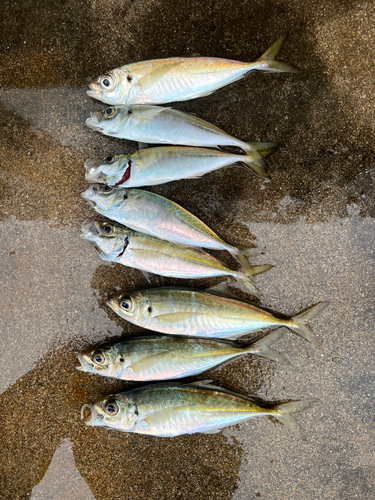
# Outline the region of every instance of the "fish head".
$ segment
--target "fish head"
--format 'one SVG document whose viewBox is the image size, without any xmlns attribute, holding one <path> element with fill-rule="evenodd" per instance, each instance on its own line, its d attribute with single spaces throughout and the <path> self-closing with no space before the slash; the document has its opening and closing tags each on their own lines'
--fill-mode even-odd
<svg viewBox="0 0 375 500">
<path fill-rule="evenodd" d="M 147 310 L 149 306 L 148 302 L 145 296 L 140 291 L 133 292 L 129 292 L 121 292 L 111 297 L 107 304 L 116 314 L 130 322 L 141 326 L 145 324 L 145 318 L 148 318 Z"/>
<path fill-rule="evenodd" d="M 116 212 L 124 203 L 128 197 L 127 189 L 121 189 L 105 184 L 92 184 L 86 191 L 81 194 L 81 197 L 87 200 L 100 212 L 104 215 L 108 214 L 107 216 Z"/>
<path fill-rule="evenodd" d="M 81 238 L 95 243 L 101 251 L 111 256 L 115 257 L 124 252 L 129 241 L 130 231 L 125 227 L 111 221 L 106 221 L 97 220 L 85 222 L 82 226 L 81 231 Z"/>
<path fill-rule="evenodd" d="M 86 160 L 84 166 L 86 170 L 86 180 L 90 183 L 98 183 L 107 184 L 111 186 L 114 186 L 122 181 L 124 177 L 130 168 L 129 162 L 131 166 L 131 157 L 128 155 L 119 155 L 107 154 L 104 158 L 90 159 Z"/>
<path fill-rule="evenodd" d="M 129 95 L 133 87 L 133 78 L 129 71 L 124 67 L 112 70 L 105 74 L 93 79 L 89 85 L 89 90 L 86 92 L 88 96 L 108 104 L 126 104 L 128 101 Z"/>
<path fill-rule="evenodd" d="M 124 358 L 122 354 L 119 354 L 114 344 L 103 344 L 96 348 L 84 351 L 77 355 L 81 365 L 76 368 L 80 371 L 97 374 L 104 376 L 119 377 L 122 371 L 131 364 Z"/>
<path fill-rule="evenodd" d="M 81 417 L 87 426 L 96 426 L 107 427 L 124 431 L 132 431 L 136 424 L 139 418 L 137 408 L 135 404 L 130 398 L 125 395 L 118 394 L 108 396 L 101 399 L 92 404 L 85 404 L 81 410 Z M 84 412 L 87 407 L 90 411 L 90 415 L 84 417 Z"/>
<path fill-rule="evenodd" d="M 119 131 L 126 122 L 128 116 L 126 107 L 125 114 L 122 106 L 111 106 L 101 111 L 96 111 L 90 112 L 90 117 L 86 119 L 85 125 L 96 131 L 98 131 L 104 134 L 116 137 L 118 135 Z M 125 120 L 122 119 L 124 115 Z"/>
</svg>

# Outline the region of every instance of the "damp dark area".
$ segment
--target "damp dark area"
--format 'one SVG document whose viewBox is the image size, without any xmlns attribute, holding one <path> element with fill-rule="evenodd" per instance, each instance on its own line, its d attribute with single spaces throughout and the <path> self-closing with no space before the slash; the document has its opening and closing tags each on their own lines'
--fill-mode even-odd
<svg viewBox="0 0 375 500">
<path fill-rule="evenodd" d="M 374 312 L 374 113 L 375 7 L 370 1 L 237 1 L 107 0 L 59 1 L 3 0 L 0 27 L 0 248 L 2 267 L 1 319 L 0 422 L 0 496 L 3 500 L 66 498 L 75 500 L 134 499 L 331 499 L 374 498 Z M 232 245 L 257 243 L 253 264 L 274 264 L 274 269 L 254 279 L 262 294 L 261 305 L 289 317 L 317 302 L 329 300 L 329 306 L 310 324 L 324 346 L 320 351 L 288 331 L 274 347 L 292 362 L 285 366 L 248 355 L 198 377 L 238 393 L 273 400 L 315 399 L 318 404 L 298 418 L 309 439 L 304 443 L 288 429 L 264 417 L 214 434 L 162 439 L 88 427 L 81 421 L 81 406 L 105 395 L 136 386 L 76 371 L 78 352 L 99 343 L 146 332 L 118 318 L 105 303 L 115 291 L 161 286 L 209 287 L 215 280 L 180 280 L 141 275 L 140 271 L 102 262 L 94 248 L 80 237 L 80 226 L 95 213 L 79 195 L 87 188 L 83 165 L 86 159 L 136 151 L 137 143 L 106 137 L 84 126 L 89 113 L 106 107 L 86 96 L 87 83 L 105 71 L 134 61 L 197 54 L 252 62 L 286 31 L 290 34 L 279 58 L 300 68 L 297 74 L 264 74 L 257 72 L 207 97 L 173 105 L 177 109 L 193 113 L 244 141 L 279 141 L 281 149 L 266 160 L 270 181 L 262 181 L 236 165 L 198 178 L 149 188 L 187 208 Z M 222 251 L 213 254 L 233 268 L 238 264 Z"/>
</svg>

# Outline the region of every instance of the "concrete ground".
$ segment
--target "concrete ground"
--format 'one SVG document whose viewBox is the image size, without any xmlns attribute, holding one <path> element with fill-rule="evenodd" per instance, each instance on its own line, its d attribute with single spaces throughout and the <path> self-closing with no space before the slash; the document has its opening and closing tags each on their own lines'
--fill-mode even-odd
<svg viewBox="0 0 375 500">
<path fill-rule="evenodd" d="M 375 7 L 371 1 L 259 1 L 93 0 L 54 2 L 50 0 L 3 0 L 0 24 L 0 249 L 2 268 L 0 303 L 1 333 L 0 412 L 0 499 L 190 499 L 374 499 L 374 248 L 374 113 Z M 174 106 L 203 118 L 242 140 L 280 141 L 280 151 L 266 160 L 271 181 L 266 183 L 235 167 L 209 174 L 199 180 L 183 180 L 150 189 L 188 208 L 231 244 L 246 244 L 255 239 L 259 249 L 253 263 L 272 263 L 276 268 L 257 278 L 263 305 L 288 316 L 324 299 L 330 304 L 311 326 L 324 345 L 320 351 L 285 330 L 285 337 L 274 346 L 289 357 L 290 367 L 248 356 L 199 377 L 242 394 L 256 394 L 269 399 L 318 399 L 318 405 L 298 418 L 309 439 L 303 443 L 286 428 L 264 418 L 211 434 L 159 439 L 85 427 L 79 418 L 82 404 L 131 385 L 78 372 L 76 353 L 89 345 L 142 331 L 116 317 L 105 305 L 105 298 L 119 288 L 144 288 L 151 286 L 139 271 L 101 262 L 94 248 L 80 238 L 80 224 L 94 214 L 79 194 L 86 188 L 83 165 L 86 158 L 111 152 L 135 151 L 137 144 L 104 137 L 83 126 L 90 111 L 104 107 L 86 96 L 84 87 L 91 78 L 131 61 L 198 53 L 204 55 L 252 61 L 285 32 L 291 33 L 279 58 L 300 67 L 299 74 L 254 74 L 210 96 Z M 151 285 L 209 286 L 214 281 L 186 282 L 151 276 Z M 226 253 L 216 254 L 228 264 L 237 265 Z"/>
</svg>

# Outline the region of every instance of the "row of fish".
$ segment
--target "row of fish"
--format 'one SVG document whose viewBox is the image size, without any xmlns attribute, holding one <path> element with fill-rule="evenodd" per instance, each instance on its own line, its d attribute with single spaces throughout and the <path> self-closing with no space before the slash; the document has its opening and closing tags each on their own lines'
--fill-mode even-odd
<svg viewBox="0 0 375 500">
<path fill-rule="evenodd" d="M 140 142 L 140 150 L 130 155 L 108 155 L 103 159 L 90 159 L 85 164 L 87 181 L 92 184 L 82 195 L 98 213 L 112 220 L 86 222 L 82 229 L 82 237 L 95 243 L 102 259 L 169 277 L 190 278 L 229 276 L 235 278 L 241 288 L 259 297 L 259 292 L 250 277 L 269 270 L 272 265 L 252 266 L 248 260 L 254 248 L 229 245 L 194 215 L 172 201 L 155 194 L 132 188 L 160 184 L 184 178 L 197 178 L 209 172 L 240 162 L 257 175 L 268 178 L 263 159 L 278 150 L 277 143 L 243 142 L 199 118 L 176 110 L 155 105 L 205 96 L 255 70 L 274 72 L 295 72 L 294 67 L 275 59 L 285 40 L 283 36 L 253 63 L 202 57 L 174 58 L 141 62 L 123 66 L 95 79 L 89 86 L 88 95 L 112 106 L 101 112 L 93 112 L 85 124 L 106 135 Z M 231 340 L 264 328 L 285 326 L 314 345 L 320 344 L 307 324 L 325 304 L 318 304 L 291 318 L 281 318 L 231 294 L 223 283 L 205 290 L 158 288 L 134 292 L 122 291 L 108 300 L 108 304 L 122 319 L 160 334 L 103 344 L 79 354 L 79 370 L 129 381 L 162 381 L 194 376 L 236 357 L 251 354 L 282 362 L 288 361 L 270 347 L 283 335 L 281 327 L 260 339 L 241 342 Z M 291 414 L 313 405 L 302 401 L 283 403 L 262 401 L 255 397 L 242 396 L 212 385 L 209 380 L 190 383 L 164 382 L 105 397 L 83 406 L 81 414 L 87 425 L 164 437 L 195 433 L 216 433 L 224 427 L 258 416 L 273 416 L 301 436 L 303 432 Z M 227 250 L 242 265 L 239 271 L 232 270 L 202 249 Z M 235 154 L 209 148 L 238 147 L 245 154 Z M 162 144 L 167 146 L 146 148 L 148 144 Z"/>
</svg>

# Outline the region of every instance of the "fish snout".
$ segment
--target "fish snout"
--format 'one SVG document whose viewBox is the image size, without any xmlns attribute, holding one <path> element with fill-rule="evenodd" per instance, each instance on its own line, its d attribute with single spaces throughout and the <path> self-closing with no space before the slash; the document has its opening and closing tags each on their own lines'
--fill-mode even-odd
<svg viewBox="0 0 375 500">
<path fill-rule="evenodd" d="M 94 185 L 90 188 L 89 188 L 82 193 L 81 192 L 81 197 L 86 200 L 89 201 L 95 201 L 96 194 L 98 190 L 94 183 Z"/>
<path fill-rule="evenodd" d="M 86 170 L 86 181 L 90 183 L 105 183 L 106 179 L 106 175 L 102 172 L 101 165 L 102 167 L 102 161 L 95 159 L 88 159 L 87 161 L 86 159 L 84 166 Z"/>
<path fill-rule="evenodd" d="M 81 233 L 80 237 L 87 240 L 91 241 L 95 241 L 99 233 L 96 227 L 95 222 L 91 221 L 86 221 L 82 224 L 81 229 Z"/>
<path fill-rule="evenodd" d="M 93 79 L 88 86 L 89 88 L 90 89 L 86 91 L 86 94 L 90 97 L 95 98 L 93 99 L 98 99 L 102 93 L 101 88 L 99 81 L 100 77 L 97 77 Z"/>
<path fill-rule="evenodd" d="M 94 366 L 89 356 L 89 355 L 91 351 L 87 350 L 80 353 L 77 356 L 81 366 L 77 366 L 76 369 L 83 372 L 90 372 Z"/>
<path fill-rule="evenodd" d="M 85 124 L 90 128 L 94 130 L 101 130 L 100 123 L 101 125 L 101 117 L 99 113 L 95 112 L 90 112 L 90 117 L 86 119 Z"/>
</svg>

